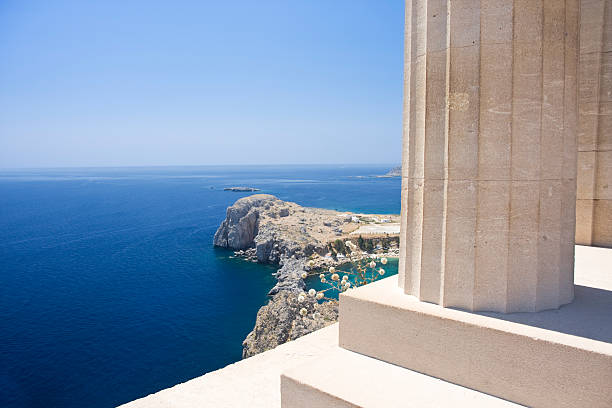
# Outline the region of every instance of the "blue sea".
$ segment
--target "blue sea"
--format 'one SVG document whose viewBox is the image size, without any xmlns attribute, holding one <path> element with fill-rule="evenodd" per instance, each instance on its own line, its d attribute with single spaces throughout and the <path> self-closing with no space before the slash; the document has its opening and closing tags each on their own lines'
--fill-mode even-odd
<svg viewBox="0 0 612 408">
<path fill-rule="evenodd" d="M 267 292 L 274 284 L 274 267 L 251 263 L 231 257 L 232 252 L 212 247 L 213 233 L 224 218 L 226 207 L 250 193 L 225 192 L 223 187 L 250 186 L 302 205 L 346 211 L 400 213 L 400 179 L 367 177 L 384 173 L 392 166 L 245 166 L 241 167 L 178 167 L 20 170 L 0 172 L 0 407 L 111 407 L 155 392 L 240 360 L 242 340 L 253 327 L 257 311 L 267 300 Z"/>
</svg>

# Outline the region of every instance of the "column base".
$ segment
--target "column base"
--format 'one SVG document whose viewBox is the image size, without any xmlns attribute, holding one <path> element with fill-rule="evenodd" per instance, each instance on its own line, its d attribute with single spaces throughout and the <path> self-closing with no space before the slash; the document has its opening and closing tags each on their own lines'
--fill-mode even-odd
<svg viewBox="0 0 612 408">
<path fill-rule="evenodd" d="M 500 314 L 496 313 L 472 313 L 418 301 L 415 297 L 405 295 L 397 284 L 397 278 L 391 277 L 341 295 L 339 345 L 349 350 L 511 401 L 530 406 L 543 407 L 612 407 L 612 315 L 612 291 L 576 286 L 574 302 L 557 310 L 529 313 Z"/>
</svg>

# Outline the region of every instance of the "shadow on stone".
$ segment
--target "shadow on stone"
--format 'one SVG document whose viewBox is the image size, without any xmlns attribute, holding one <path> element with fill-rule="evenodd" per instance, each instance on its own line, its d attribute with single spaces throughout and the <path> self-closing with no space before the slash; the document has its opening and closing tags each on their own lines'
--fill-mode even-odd
<svg viewBox="0 0 612 408">
<path fill-rule="evenodd" d="M 556 310 L 551 310 L 534 313 L 517 313 L 505 314 L 489 312 L 480 312 L 474 313 L 481 315 L 540 328 L 610 343 L 612 342 L 612 291 L 589 287 L 576 285 L 574 302 L 563 306 Z"/>
</svg>

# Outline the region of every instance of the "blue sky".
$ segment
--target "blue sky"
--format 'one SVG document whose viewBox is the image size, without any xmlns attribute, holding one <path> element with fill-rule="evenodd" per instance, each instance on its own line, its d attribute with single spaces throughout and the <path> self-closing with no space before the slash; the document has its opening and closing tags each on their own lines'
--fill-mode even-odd
<svg viewBox="0 0 612 408">
<path fill-rule="evenodd" d="M 403 42 L 403 0 L 317 0 L 137 1 L 0 0 L 0 167 L 247 164 L 366 163 L 400 163 Z"/>
</svg>

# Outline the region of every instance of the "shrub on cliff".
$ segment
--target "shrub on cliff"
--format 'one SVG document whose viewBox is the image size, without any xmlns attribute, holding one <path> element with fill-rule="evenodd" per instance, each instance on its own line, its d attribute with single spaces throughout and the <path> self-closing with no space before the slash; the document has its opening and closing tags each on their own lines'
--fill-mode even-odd
<svg viewBox="0 0 612 408">
<path fill-rule="evenodd" d="M 357 244 L 360 249 L 364 250 L 365 248 L 365 241 L 361 235 L 360 234 L 358 238 L 358 242 Z"/>
<path fill-rule="evenodd" d="M 332 252 L 336 254 L 346 254 L 346 247 L 344 242 L 340 239 L 337 239 L 333 242 L 332 247 Z"/>
</svg>

